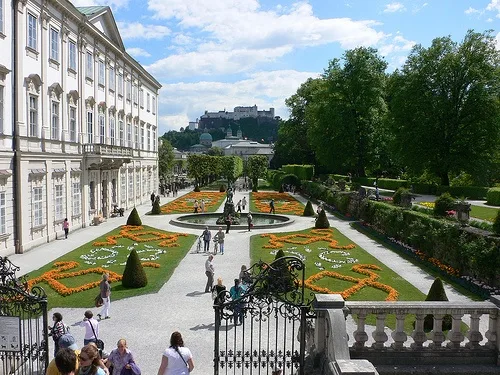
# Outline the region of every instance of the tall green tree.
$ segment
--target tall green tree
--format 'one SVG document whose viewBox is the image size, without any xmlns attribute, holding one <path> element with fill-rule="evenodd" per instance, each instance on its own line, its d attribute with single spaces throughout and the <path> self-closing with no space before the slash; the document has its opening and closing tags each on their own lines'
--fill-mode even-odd
<svg viewBox="0 0 500 375">
<path fill-rule="evenodd" d="M 440 178 L 442 185 L 449 185 L 450 173 L 459 173 L 463 171 L 476 176 L 493 161 L 499 138 L 500 116 L 499 94 L 500 74 L 500 52 L 495 47 L 495 39 L 490 32 L 480 33 L 468 31 L 463 41 L 457 44 L 449 37 L 435 38 L 429 48 L 425 48 L 420 45 L 414 47 L 401 71 L 396 71 L 391 81 L 390 109 L 395 140 L 395 148 L 404 164 L 414 173 L 428 171 Z"/>
<path fill-rule="evenodd" d="M 189 154 L 187 160 L 187 168 L 188 176 L 195 179 L 195 184 L 199 186 L 203 184 L 203 182 L 207 180 L 209 176 L 214 174 L 214 168 L 213 157 L 207 155 L 201 154 Z"/>
<path fill-rule="evenodd" d="M 267 157 L 263 155 L 253 155 L 248 158 L 246 165 L 247 167 L 247 173 L 252 182 L 252 187 L 254 191 L 257 191 L 258 185 L 258 179 L 266 177 L 267 173 L 267 170 L 269 162 Z"/>
<path fill-rule="evenodd" d="M 308 123 L 306 117 L 306 108 L 312 101 L 321 84 L 321 78 L 314 79 L 310 78 L 300 86 L 295 94 L 285 100 L 285 102 L 290 111 L 290 116 L 288 120 L 281 121 L 278 128 L 278 137 L 274 147 L 274 156 L 272 161 L 273 167 L 279 167 L 285 164 L 315 164 L 315 155 L 307 140 L 308 128 Z"/>
<path fill-rule="evenodd" d="M 243 171 L 243 161 L 240 157 L 236 156 L 224 156 L 219 158 L 219 162 L 221 165 L 220 171 L 222 176 L 227 180 L 229 184 L 233 184 L 241 175 Z"/>
<path fill-rule="evenodd" d="M 174 157 L 173 148 L 169 141 L 165 139 L 160 139 L 161 143 L 158 150 L 158 164 L 160 180 L 161 179 L 165 180 L 169 174 L 170 175 L 174 165 Z"/>
<path fill-rule="evenodd" d="M 381 136 L 380 129 L 386 115 L 387 109 L 385 98 L 385 71 L 387 64 L 377 53 L 376 49 L 360 47 L 345 52 L 342 59 L 343 65 L 339 59 L 332 59 L 327 70 L 323 73 L 322 81 L 314 95 L 312 103 L 306 107 L 306 118 L 309 125 L 308 132 L 308 139 L 315 152 L 318 162 L 335 171 L 350 172 L 354 175 L 365 176 L 367 169 L 373 168 L 375 156 L 382 144 L 374 142 L 377 134 Z"/>
</svg>

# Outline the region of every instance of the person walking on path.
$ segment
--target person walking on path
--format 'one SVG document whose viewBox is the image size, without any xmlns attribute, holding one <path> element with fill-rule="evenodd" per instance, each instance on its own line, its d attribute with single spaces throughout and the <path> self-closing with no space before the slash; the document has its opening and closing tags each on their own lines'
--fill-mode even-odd
<svg viewBox="0 0 500 375">
<path fill-rule="evenodd" d="M 198 213 L 198 202 L 196 199 L 194 202 L 194 213 Z"/>
<path fill-rule="evenodd" d="M 63 222 L 63 228 L 65 235 L 65 239 L 69 238 L 68 237 L 69 229 L 69 222 L 67 218 L 65 218 Z"/>
<path fill-rule="evenodd" d="M 229 233 L 232 222 L 232 218 L 231 214 L 228 214 L 225 221 L 226 221 L 226 234 L 228 234 Z"/>
<path fill-rule="evenodd" d="M 177 331 L 172 333 L 170 340 L 170 347 L 165 350 L 162 356 L 162 360 L 157 375 L 187 375 L 194 370 L 194 366 L 193 357 L 191 352 L 184 344 L 181 334 Z"/>
<path fill-rule="evenodd" d="M 84 318 L 79 324 L 80 326 L 85 328 L 84 346 L 92 342 L 96 342 L 99 336 L 99 322 L 93 318 L 93 314 L 91 310 L 87 310 L 84 314 Z"/>
<path fill-rule="evenodd" d="M 218 242 L 219 246 L 219 251 L 223 256 L 224 252 L 224 245 L 225 235 L 223 231 L 222 232 L 222 227 L 219 227 L 219 230 L 214 237 L 214 241 L 215 240 Z"/>
<path fill-rule="evenodd" d="M 205 211 L 205 202 L 203 198 L 201 201 L 200 208 L 201 206 L 201 213 L 204 213 Z"/>
<path fill-rule="evenodd" d="M 204 252 L 209 252 L 210 243 L 212 235 L 208 227 L 209 226 L 206 226 L 204 231 L 202 234 L 203 239 L 204 243 Z"/>
<path fill-rule="evenodd" d="M 270 211 L 268 212 L 271 213 L 275 214 L 275 210 L 274 199 L 270 199 L 272 200 L 269 202 Z"/>
<path fill-rule="evenodd" d="M 237 212 L 241 212 L 239 213 L 243 212 L 241 211 L 242 205 L 242 200 L 239 200 L 237 203 Z"/>
<path fill-rule="evenodd" d="M 155 194 L 156 193 L 152 192 L 150 197 L 151 201 L 152 206 L 153 205 L 155 200 Z"/>
<path fill-rule="evenodd" d="M 243 294 L 243 290 L 241 286 L 240 285 L 240 280 L 238 279 L 234 279 L 234 285 L 230 290 L 230 294 L 232 301 L 236 301 L 240 300 Z M 234 321 L 235 325 L 241 324 L 243 321 L 243 317 L 242 310 L 243 306 L 242 303 L 236 303 L 235 307 L 234 308 Z"/>
<path fill-rule="evenodd" d="M 104 319 L 108 319 L 110 318 L 109 314 L 110 306 L 110 298 L 111 290 L 109 282 L 109 274 L 107 273 L 103 273 L 101 282 L 99 283 L 101 297 L 103 300 L 103 307 L 101 311 L 101 312 L 97 315 L 100 321 L 104 315 Z"/>
<path fill-rule="evenodd" d="M 112 350 L 108 357 L 106 362 L 106 366 L 108 369 L 113 365 L 113 369 L 110 375 L 120 375 L 123 368 L 130 369 L 130 364 L 135 362 L 132 352 L 128 349 L 126 339 L 120 339 L 117 343 L 117 348 Z"/>
<path fill-rule="evenodd" d="M 212 291 L 214 278 L 214 269 L 213 260 L 214 256 L 213 255 L 209 255 L 205 263 L 205 273 L 207 277 L 207 283 L 205 289 L 205 293 L 208 293 Z"/>
<path fill-rule="evenodd" d="M 242 202 L 241 200 L 242 206 L 243 211 L 244 211 L 247 203 L 246 198 L 247 197 L 243 197 Z"/>
<path fill-rule="evenodd" d="M 253 217 L 250 211 L 247 216 L 248 231 L 251 231 L 251 227 L 253 226 Z"/>
</svg>

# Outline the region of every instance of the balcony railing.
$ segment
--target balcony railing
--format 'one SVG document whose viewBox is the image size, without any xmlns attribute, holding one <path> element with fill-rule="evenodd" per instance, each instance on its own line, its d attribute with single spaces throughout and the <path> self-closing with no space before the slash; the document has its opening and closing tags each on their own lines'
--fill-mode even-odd
<svg viewBox="0 0 500 375">
<path fill-rule="evenodd" d="M 117 156 L 132 157 L 133 151 L 131 148 L 119 146 L 102 144 L 85 144 L 83 150 L 85 154 L 95 155 L 110 156 Z"/>
</svg>

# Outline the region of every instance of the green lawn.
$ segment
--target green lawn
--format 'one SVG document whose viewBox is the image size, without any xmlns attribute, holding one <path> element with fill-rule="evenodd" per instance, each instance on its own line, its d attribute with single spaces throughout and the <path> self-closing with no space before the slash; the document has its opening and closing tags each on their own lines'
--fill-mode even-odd
<svg viewBox="0 0 500 375">
<path fill-rule="evenodd" d="M 53 264 L 57 262 L 78 262 L 78 267 L 61 272 L 65 274 L 72 272 L 85 270 L 98 267 L 102 267 L 108 271 L 122 275 L 129 252 L 134 249 L 138 252 L 142 262 L 151 262 L 160 264 L 159 268 L 144 267 L 148 280 L 148 284 L 145 288 L 133 289 L 124 289 L 119 281 L 111 283 L 112 293 L 112 300 L 117 300 L 143 294 L 156 293 L 170 277 L 177 266 L 192 246 L 197 237 L 193 235 L 179 236 L 176 242 L 179 247 L 167 247 L 158 245 L 162 240 L 157 238 L 157 233 L 164 235 L 170 235 L 174 233 L 162 231 L 148 226 L 143 226 L 142 235 L 137 237 L 147 241 L 143 242 L 128 238 L 116 238 L 117 245 L 108 245 L 94 246 L 93 242 L 104 242 L 108 236 L 118 235 L 122 227 L 117 228 L 101 237 L 97 238 L 61 257 L 55 261 L 27 275 L 28 280 L 35 278 L 54 268 Z M 94 297 L 98 294 L 98 287 L 81 291 L 65 296 L 58 293 L 43 280 L 38 285 L 44 288 L 47 294 L 49 309 L 55 307 L 89 307 L 93 306 Z M 57 280 L 69 288 L 80 288 L 86 284 L 101 281 L 101 271 L 72 277 L 66 277 Z M 129 232 L 136 235 L 140 232 Z"/>
<path fill-rule="evenodd" d="M 499 210 L 497 208 L 481 206 L 471 205 L 471 209 L 470 216 L 476 218 L 493 222 Z"/>
</svg>

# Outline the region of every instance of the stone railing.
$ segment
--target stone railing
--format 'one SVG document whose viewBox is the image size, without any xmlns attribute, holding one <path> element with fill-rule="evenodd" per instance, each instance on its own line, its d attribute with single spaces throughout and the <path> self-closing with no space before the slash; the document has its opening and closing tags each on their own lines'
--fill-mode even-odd
<svg viewBox="0 0 500 375">
<path fill-rule="evenodd" d="M 132 149 L 125 147 L 117 146 L 113 145 L 99 144 L 84 144 L 84 154 L 104 155 L 117 156 L 121 156 L 132 157 Z"/>
<path fill-rule="evenodd" d="M 315 335 L 316 352 L 323 355 L 324 374 L 335 374 L 354 373 L 341 370 L 346 366 L 356 366 L 358 374 L 377 374 L 372 366 L 387 365 L 397 366 L 406 365 L 466 365 L 475 364 L 479 365 L 500 366 L 499 340 L 500 336 L 500 297 L 492 297 L 491 302 L 454 303 L 450 302 L 346 302 L 338 295 L 317 295 L 315 308 L 317 312 Z M 433 314 L 433 329 L 429 332 L 424 331 L 424 319 L 428 314 Z M 442 327 L 445 315 L 451 315 L 452 323 L 451 329 L 445 334 Z M 366 319 L 370 316 L 374 317 L 375 326 L 366 326 Z M 386 323 L 389 317 L 394 321 L 394 329 L 387 328 Z M 411 324 L 412 332 L 405 332 L 405 322 Z"/>
</svg>

